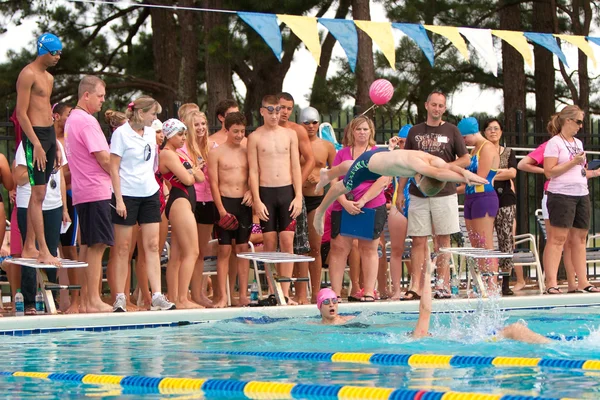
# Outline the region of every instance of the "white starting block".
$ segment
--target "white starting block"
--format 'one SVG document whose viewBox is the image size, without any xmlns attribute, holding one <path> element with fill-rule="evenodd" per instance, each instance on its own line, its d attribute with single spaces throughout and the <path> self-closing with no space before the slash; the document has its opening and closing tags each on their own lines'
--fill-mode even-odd
<svg viewBox="0 0 600 400">
<path fill-rule="evenodd" d="M 453 248 L 439 248 L 440 252 L 448 253 L 458 255 L 467 258 L 467 262 L 466 262 L 468 273 L 469 273 L 474 284 L 477 288 L 482 297 L 488 297 L 487 289 L 482 280 L 482 273 L 479 269 L 477 260 L 482 259 L 497 258 L 495 259 L 506 258 L 512 258 L 514 253 L 505 253 L 497 250 L 469 247 L 455 247 Z M 495 273 L 483 273 L 483 275 L 503 275 L 500 273 L 493 272 Z M 469 258 L 476 262 L 468 263 Z"/>
<path fill-rule="evenodd" d="M 283 282 L 308 282 L 309 278 L 301 278 L 281 277 L 277 276 L 276 269 L 275 270 L 276 264 L 283 263 L 290 263 L 309 262 L 314 261 L 314 257 L 278 252 L 261 252 L 257 253 L 253 252 L 246 252 L 237 254 L 238 257 L 250 260 L 251 261 L 259 261 L 264 263 L 266 274 L 272 288 L 274 288 L 274 293 L 279 305 L 287 305 L 280 283 Z"/>
<path fill-rule="evenodd" d="M 47 314 L 57 314 L 55 303 L 53 297 L 52 290 L 61 290 L 59 289 L 74 290 L 81 289 L 81 285 L 60 285 L 55 283 L 49 282 L 48 277 L 44 269 L 75 268 L 80 268 L 87 267 L 89 263 L 66 259 L 59 259 L 62 265 L 59 267 L 53 265 L 38 263 L 35 259 L 29 258 L 10 258 L 3 261 L 4 262 L 21 266 L 31 267 L 36 269 L 37 286 L 40 287 L 44 298 Z"/>
</svg>

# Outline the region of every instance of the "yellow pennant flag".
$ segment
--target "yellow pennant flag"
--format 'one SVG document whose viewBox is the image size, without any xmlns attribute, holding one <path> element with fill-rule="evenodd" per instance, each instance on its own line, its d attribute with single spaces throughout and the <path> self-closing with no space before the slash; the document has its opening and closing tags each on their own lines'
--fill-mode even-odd
<svg viewBox="0 0 600 400">
<path fill-rule="evenodd" d="M 560 39 L 570 43 L 574 45 L 580 49 L 589 59 L 591 59 L 594 65 L 594 68 L 596 68 L 596 61 L 594 52 L 584 36 L 569 35 L 555 34 L 554 36 Z"/>
<path fill-rule="evenodd" d="M 290 28 L 293 33 L 304 43 L 314 58 L 318 65 L 320 65 L 321 48 L 320 39 L 318 34 L 317 19 L 313 17 L 299 16 L 281 14 L 277 14 L 277 17 Z"/>
<path fill-rule="evenodd" d="M 468 61 L 470 57 L 469 54 L 466 43 L 460 33 L 457 27 L 443 26 L 423 25 L 427 30 L 445 37 L 455 46 L 467 61 Z"/>
<path fill-rule="evenodd" d="M 532 50 L 530 46 L 522 32 L 515 31 L 501 30 L 492 30 L 492 34 L 496 36 L 505 41 L 518 51 L 522 56 L 525 62 L 529 67 L 533 67 L 533 55 Z"/>
<path fill-rule="evenodd" d="M 387 22 L 378 22 L 355 20 L 355 24 L 369 36 L 379 47 L 390 64 L 391 68 L 395 71 L 395 45 L 392 30 L 391 23 Z"/>
</svg>

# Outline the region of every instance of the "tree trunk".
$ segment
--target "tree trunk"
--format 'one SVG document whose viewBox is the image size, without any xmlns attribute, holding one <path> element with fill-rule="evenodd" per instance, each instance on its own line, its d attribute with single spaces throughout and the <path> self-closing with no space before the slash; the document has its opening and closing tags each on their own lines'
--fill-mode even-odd
<svg viewBox="0 0 600 400">
<path fill-rule="evenodd" d="M 535 132 L 545 132 L 545 127 L 551 116 L 555 111 L 555 71 L 553 63 L 554 57 L 552 53 L 541 46 L 534 44 L 534 50 L 535 70 L 534 74 L 535 84 L 536 111 L 535 126 Z M 548 33 L 552 33 L 555 10 L 552 5 L 553 0 L 538 0 L 533 2 L 533 13 L 532 28 L 534 32 Z"/>
<path fill-rule="evenodd" d="M 372 42 L 371 38 L 367 34 L 361 30 L 357 28 L 358 38 L 358 51 L 356 73 L 357 90 L 355 103 L 359 114 L 371 106 L 371 101 L 369 97 L 369 88 L 375 78 L 374 64 Z M 368 0 L 352 0 L 352 12 L 354 20 L 371 20 L 370 13 L 370 6 Z"/>
<path fill-rule="evenodd" d="M 323 43 L 321 51 L 320 64 L 317 68 L 312 87 L 310 98 L 310 104 L 318 109 L 322 113 L 326 113 L 332 111 L 325 108 L 326 101 L 322 101 L 330 94 L 327 88 L 327 80 L 326 80 L 333 50 L 336 40 L 334 36 L 330 33 L 328 33 Z M 350 6 L 350 0 L 340 0 L 339 5 L 334 18 L 339 19 L 343 19 L 347 16 Z"/>
<path fill-rule="evenodd" d="M 204 30 L 205 60 L 205 68 L 207 88 L 207 115 L 210 127 L 217 127 L 218 121 L 216 120 L 215 111 L 216 104 L 220 101 L 228 98 L 232 98 L 232 69 L 229 54 L 229 18 L 228 14 L 209 12 L 203 13 Z M 202 4 L 204 8 L 217 9 L 224 9 L 223 0 L 204 0 Z"/>
<path fill-rule="evenodd" d="M 180 29 L 180 44 L 181 58 L 178 91 L 178 100 L 185 103 L 190 102 L 194 103 L 198 101 L 198 96 L 197 92 L 198 86 L 198 56 L 199 48 L 198 44 L 199 16 L 197 12 L 184 10 L 177 13 Z M 192 7 L 196 4 L 194 0 L 180 0 L 180 6 L 185 7 Z"/>
<path fill-rule="evenodd" d="M 526 78 L 524 68 L 524 60 L 520 53 L 510 45 L 502 40 L 502 70 L 504 102 L 504 128 L 506 132 L 520 132 L 522 127 L 517 127 L 517 112 L 520 111 L 524 117 L 526 113 Z M 505 30 L 520 31 L 522 30 L 520 5 L 513 0 L 503 0 L 503 8 L 502 6 L 499 13 L 500 21 L 500 29 Z M 508 143 L 515 146 L 517 137 L 512 137 L 513 143 Z"/>
<path fill-rule="evenodd" d="M 173 10 L 165 9 L 151 8 L 151 21 L 153 44 L 154 70 L 157 82 L 174 89 L 151 93 L 162 106 L 163 110 L 163 117 L 170 117 L 174 115 L 174 103 L 177 99 L 177 94 L 176 89 L 179 85 L 179 72 L 180 58 L 178 54 L 178 40 L 177 35 L 173 33 L 177 31 L 177 25 L 175 20 Z M 167 0 L 156 1 L 161 4 L 170 4 Z"/>
<path fill-rule="evenodd" d="M 578 104 L 585 114 L 584 132 L 590 132 L 591 127 L 589 115 L 590 107 L 590 81 L 588 71 L 588 57 L 579 49 L 578 54 L 579 102 Z M 573 15 L 576 16 L 576 26 L 574 26 L 574 33 L 578 35 L 588 36 L 590 32 L 590 27 L 593 16 L 590 0 L 573 0 Z M 584 20 L 582 25 L 580 22 L 579 17 L 581 7 L 583 10 Z M 575 7 L 576 3 L 578 6 L 576 11 Z"/>
</svg>

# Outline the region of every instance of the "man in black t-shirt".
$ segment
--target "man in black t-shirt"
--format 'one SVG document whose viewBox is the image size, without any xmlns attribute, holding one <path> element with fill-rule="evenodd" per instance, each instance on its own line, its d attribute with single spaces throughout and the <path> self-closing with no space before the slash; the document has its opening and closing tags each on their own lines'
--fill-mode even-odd
<svg viewBox="0 0 600 400">
<path fill-rule="evenodd" d="M 411 287 L 404 298 L 408 300 L 418 297 L 422 287 L 420 271 L 426 256 L 429 256 L 428 237 L 435 234 L 435 250 L 445 247 L 450 247 L 450 235 L 460 230 L 458 218 L 458 203 L 455 184 L 449 182 L 442 191 L 433 197 L 426 197 L 412 184 L 409 190 L 411 197 L 408 209 L 408 235 L 412 237 L 411 264 Z M 446 109 L 446 96 L 440 92 L 432 92 L 428 97 L 425 107 L 427 111 L 427 121 L 414 126 L 408 133 L 405 149 L 410 150 L 421 150 L 442 158 L 445 162 L 454 164 L 463 168 L 468 166 L 470 158 L 463 140 L 456 126 L 443 121 L 442 117 Z M 443 298 L 450 298 L 449 286 L 450 280 L 448 254 L 440 254 L 437 259 L 437 277 L 440 283 L 436 292 L 436 297 Z M 397 189 L 399 203 L 403 204 L 404 199 L 404 189 L 408 179 L 402 178 Z"/>
</svg>

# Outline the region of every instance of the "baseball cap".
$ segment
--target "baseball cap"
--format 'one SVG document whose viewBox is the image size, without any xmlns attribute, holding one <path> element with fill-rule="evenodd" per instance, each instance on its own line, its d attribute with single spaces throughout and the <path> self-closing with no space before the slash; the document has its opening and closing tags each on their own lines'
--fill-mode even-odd
<svg viewBox="0 0 600 400">
<path fill-rule="evenodd" d="M 38 37 L 37 42 L 37 48 L 38 56 L 44 55 L 54 51 L 60 51 L 63 47 L 61 42 L 59 38 L 55 35 L 51 33 L 45 33 Z"/>
<path fill-rule="evenodd" d="M 155 130 L 157 132 L 162 130 L 163 128 L 163 123 L 158 119 L 156 119 L 152 122 L 151 127 L 151 128 Z"/>
<path fill-rule="evenodd" d="M 459 122 L 457 126 L 462 136 L 466 136 L 474 134 L 479 132 L 479 125 L 477 119 L 473 117 L 466 117 Z"/>
<path fill-rule="evenodd" d="M 307 107 L 302 110 L 300 115 L 300 119 L 299 121 L 300 123 L 316 121 L 320 121 L 320 117 L 319 113 L 315 108 L 311 107 Z"/>
<path fill-rule="evenodd" d="M 187 126 L 177 119 L 172 118 L 165 121 L 162 125 L 163 133 L 167 139 L 171 138 L 181 131 L 187 131 Z"/>
<path fill-rule="evenodd" d="M 319 291 L 317 295 L 317 308 L 320 310 L 322 304 L 324 300 L 333 298 L 337 299 L 337 295 L 336 294 L 333 290 L 328 288 L 324 288 Z"/>
<path fill-rule="evenodd" d="M 398 137 L 403 138 L 401 139 L 406 139 L 409 131 L 413 126 L 412 124 L 406 124 L 400 129 L 398 133 Z"/>
</svg>

